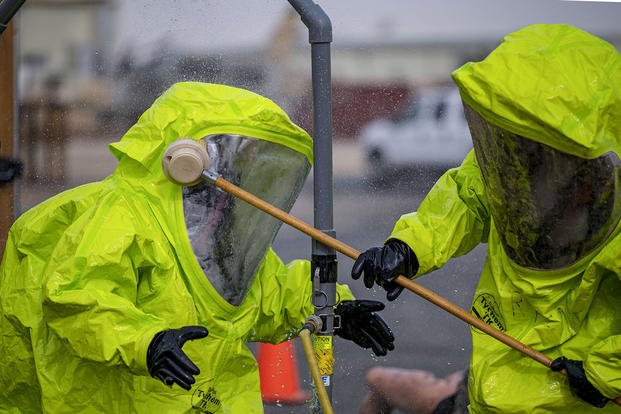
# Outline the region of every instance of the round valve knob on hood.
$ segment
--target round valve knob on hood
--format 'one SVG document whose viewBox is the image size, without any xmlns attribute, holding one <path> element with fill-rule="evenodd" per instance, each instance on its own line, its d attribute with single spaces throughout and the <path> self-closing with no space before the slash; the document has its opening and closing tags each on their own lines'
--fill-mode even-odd
<svg viewBox="0 0 621 414">
<path fill-rule="evenodd" d="M 163 172 L 169 180 L 179 185 L 190 186 L 197 184 L 201 181 L 201 175 L 204 170 L 208 169 L 210 165 L 210 161 L 203 141 L 198 141 L 188 138 L 184 138 L 175 141 L 169 145 L 164 154 L 162 160 L 162 164 Z"/>
</svg>

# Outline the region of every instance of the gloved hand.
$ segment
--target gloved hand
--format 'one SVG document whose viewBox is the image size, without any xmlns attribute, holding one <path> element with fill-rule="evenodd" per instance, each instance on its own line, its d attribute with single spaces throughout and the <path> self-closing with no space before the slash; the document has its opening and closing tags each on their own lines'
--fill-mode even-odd
<svg viewBox="0 0 621 414">
<path fill-rule="evenodd" d="M 181 349 L 186 341 L 203 338 L 208 335 L 208 330 L 201 326 L 186 326 L 179 329 L 173 329 L 162 331 L 156 334 L 148 347 L 147 356 L 147 365 L 149 372 L 152 377 L 160 379 L 163 383 L 170 386 L 175 383 L 188 391 L 195 380 L 192 375 L 198 375 L 200 372 L 199 368 L 195 365 Z"/>
<path fill-rule="evenodd" d="M 367 250 L 360 255 L 354 263 L 351 273 L 352 278 L 357 280 L 364 273 L 364 283 L 367 288 L 371 288 L 374 282 L 376 283 L 387 291 L 387 300 L 392 301 L 396 299 L 404 288 L 393 281 L 401 274 L 412 278 L 418 270 L 419 265 L 416 256 L 409 246 L 403 242 L 398 240 L 390 240 L 382 247 L 374 247 Z"/>
<path fill-rule="evenodd" d="M 564 369 L 567 373 L 570 389 L 573 395 L 580 398 L 585 401 L 596 407 L 601 408 L 610 400 L 605 397 L 588 381 L 584 370 L 582 361 L 571 360 L 561 356 L 553 361 L 552 362 L 550 368 L 554 371 L 560 371 Z"/>
<path fill-rule="evenodd" d="M 375 313 L 384 309 L 384 304 L 380 302 L 371 300 L 355 300 L 351 301 L 343 301 L 336 306 L 335 310 L 335 314 L 340 316 L 341 327 L 335 330 L 335 334 L 345 339 L 350 340 L 365 349 L 372 348 L 373 352 L 378 356 L 385 356 L 388 350 L 394 350 L 394 337 L 391 330 L 380 316 Z"/>
</svg>

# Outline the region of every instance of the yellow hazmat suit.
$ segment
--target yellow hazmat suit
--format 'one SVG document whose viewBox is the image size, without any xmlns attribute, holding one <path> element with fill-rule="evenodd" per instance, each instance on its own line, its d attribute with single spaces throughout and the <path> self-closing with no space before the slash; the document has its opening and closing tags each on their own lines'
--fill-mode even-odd
<svg viewBox="0 0 621 414">
<path fill-rule="evenodd" d="M 500 224 L 491 217 L 492 205 L 499 195 L 487 191 L 475 153 L 471 151 L 460 167 L 448 171 L 435 185 L 416 212 L 402 216 L 388 239 L 398 239 L 408 244 L 415 253 L 420 265 L 418 276 L 443 266 L 450 258 L 465 254 L 480 243 L 488 243 L 487 258 L 473 299 L 472 312 L 486 322 L 553 359 L 560 356 L 583 361 L 588 380 L 607 398 L 621 396 L 621 264 L 621 239 L 618 221 L 614 223 L 603 240 L 577 260 L 559 268 L 539 269 L 517 265 L 502 246 L 520 242 L 499 231 Z M 621 56 L 611 45 L 585 32 L 567 25 L 533 25 L 511 34 L 483 61 L 464 65 L 453 73 L 464 102 L 488 122 L 508 132 L 546 145 L 560 152 L 585 159 L 594 159 L 609 152 L 621 157 Z M 509 413 L 515 414 L 620 412 L 621 408 L 610 402 L 601 410 L 571 395 L 566 378 L 472 327 L 473 350 L 469 376 L 470 414 Z M 613 210 L 618 212 L 621 196 L 617 174 Z M 502 228 L 519 227 L 519 223 L 503 223 Z"/>
<path fill-rule="evenodd" d="M 195 258 L 185 228 L 180 187 L 167 180 L 161 169 L 161 157 L 169 143 L 181 137 L 197 139 L 213 134 L 237 134 L 277 143 L 302 154 L 312 163 L 311 137 L 292 123 L 274 103 L 251 92 L 225 86 L 187 82 L 174 85 L 154 103 L 120 141 L 109 146 L 119 161 L 116 171 L 106 179 L 61 193 L 22 215 L 12 226 L 0 272 L 0 412 L 18 413 L 259 413 L 263 411 L 256 360 L 244 342 L 253 341 L 277 343 L 291 337 L 312 312 L 309 262 L 298 260 L 285 265 L 270 248 L 264 257 L 244 299 L 237 307 L 226 301 L 209 282 Z M 187 342 L 182 349 L 201 370 L 190 392 L 176 386 L 168 387 L 148 374 L 146 363 L 147 346 L 158 331 L 196 324 L 209 329 L 207 338 Z M 346 287 L 339 286 L 341 300 L 353 297 Z"/>
</svg>

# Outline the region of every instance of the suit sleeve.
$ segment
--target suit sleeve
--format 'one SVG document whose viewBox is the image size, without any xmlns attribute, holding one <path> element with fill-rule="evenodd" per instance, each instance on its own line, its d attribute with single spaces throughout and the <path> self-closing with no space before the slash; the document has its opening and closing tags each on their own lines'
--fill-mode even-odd
<svg viewBox="0 0 621 414">
<path fill-rule="evenodd" d="M 308 316 L 315 312 L 311 302 L 312 285 L 310 276 L 311 268 L 310 262 L 306 260 L 294 260 L 286 264 L 270 249 L 260 269 L 257 282 L 261 284 L 259 303 L 260 307 L 259 317 L 256 324 L 249 337 L 250 341 L 274 343 L 280 343 L 295 336 Z M 355 299 L 347 285 L 337 284 L 337 299 L 341 301 Z"/>
<path fill-rule="evenodd" d="M 617 235 L 609 243 L 595 261 L 593 268 L 600 271 L 587 271 L 582 276 L 581 284 L 597 288 L 593 294 L 597 299 L 597 307 L 592 303 L 588 312 L 586 325 L 592 327 L 590 332 L 596 332 L 600 340 L 593 343 L 592 336 L 586 337 L 585 345 L 578 348 L 586 355 L 575 355 L 574 359 L 584 359 L 584 368 L 588 379 L 605 397 L 614 398 L 621 396 L 621 336 L 621 328 L 616 310 L 621 302 L 618 297 L 621 286 L 621 236 Z M 580 309 L 585 309 L 586 305 L 582 305 Z"/>
<path fill-rule="evenodd" d="M 396 223 L 389 239 L 397 239 L 407 243 L 415 253 L 419 261 L 419 275 L 428 273 L 443 266 L 450 258 L 460 256 L 467 253 L 479 244 L 487 241 L 490 226 L 489 209 L 479 169 L 472 150 L 465 159 L 460 167 L 447 171 L 436 183 L 427 195 L 416 212 L 403 215 Z"/>
<path fill-rule="evenodd" d="M 146 354 L 148 346 L 155 333 L 168 328 L 168 324 L 154 314 L 143 311 L 137 304 L 149 293 L 141 292 L 141 280 L 151 278 L 159 258 L 165 256 L 152 241 L 134 232 L 135 226 L 128 211 L 123 214 L 96 216 L 86 226 L 79 220 L 67 229 L 48 260 L 43 281 L 43 317 L 47 327 L 65 343 L 81 358 L 113 365 L 124 364 L 137 374 L 147 375 Z M 158 280 L 150 280 L 146 285 L 155 290 Z"/>
<path fill-rule="evenodd" d="M 587 377 L 592 384 L 605 396 L 609 398 L 615 398 L 621 396 L 621 374 L 619 368 L 621 365 L 621 335 L 612 335 L 605 340 L 597 344 L 591 348 L 584 364 Z"/>
</svg>

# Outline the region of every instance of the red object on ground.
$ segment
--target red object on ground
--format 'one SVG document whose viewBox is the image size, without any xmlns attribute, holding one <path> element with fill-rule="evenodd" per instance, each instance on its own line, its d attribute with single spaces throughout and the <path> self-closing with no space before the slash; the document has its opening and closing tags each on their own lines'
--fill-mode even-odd
<svg viewBox="0 0 621 414">
<path fill-rule="evenodd" d="M 257 359 L 258 360 L 262 398 L 264 403 L 271 404 L 303 404 L 310 399 L 310 392 L 301 390 L 298 378 L 298 373 L 293 340 L 289 340 L 280 344 L 275 345 L 264 343 L 259 343 Z"/>
</svg>

